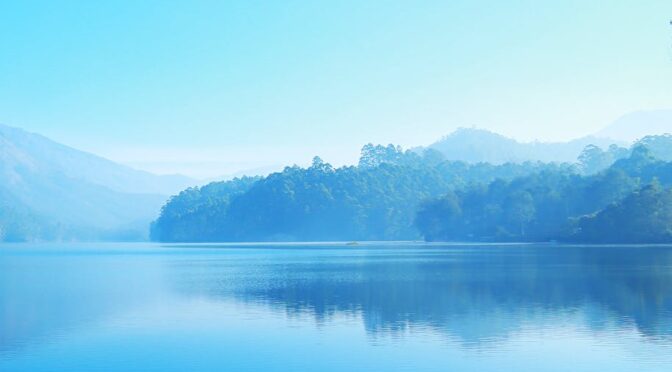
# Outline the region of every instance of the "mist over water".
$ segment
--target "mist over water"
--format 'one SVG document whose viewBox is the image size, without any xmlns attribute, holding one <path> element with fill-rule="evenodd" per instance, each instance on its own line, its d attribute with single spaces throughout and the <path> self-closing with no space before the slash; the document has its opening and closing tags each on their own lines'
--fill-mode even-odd
<svg viewBox="0 0 672 372">
<path fill-rule="evenodd" d="M 156 245 L 150 244 L 0 245 L 0 371 L 32 370 L 372 370 L 556 370 L 665 371 L 672 361 L 672 246 L 468 245 L 391 243 L 369 243 L 351 247 L 340 244 Z"/>
</svg>

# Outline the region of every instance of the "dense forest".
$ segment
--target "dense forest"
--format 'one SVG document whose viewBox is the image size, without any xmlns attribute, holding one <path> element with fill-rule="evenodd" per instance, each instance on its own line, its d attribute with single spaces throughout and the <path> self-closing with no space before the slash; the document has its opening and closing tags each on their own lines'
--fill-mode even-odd
<svg viewBox="0 0 672 372">
<path fill-rule="evenodd" d="M 672 162 L 660 161 L 646 145 L 647 141 L 642 141 L 632 148 L 627 157 L 617 160 L 606 169 L 593 174 L 590 164 L 595 164 L 595 157 L 602 158 L 607 152 L 600 153 L 588 147 L 582 156 L 584 169 L 590 169 L 589 174 L 563 174 L 545 171 L 515 179 L 511 181 L 497 180 L 488 184 L 477 184 L 467 188 L 449 192 L 442 197 L 425 202 L 420 208 L 415 223 L 427 240 L 530 241 L 560 240 L 586 242 L 619 242 L 636 243 L 672 241 L 672 206 L 669 188 L 672 184 Z"/>
<path fill-rule="evenodd" d="M 358 165 L 335 169 L 317 156 L 309 168 L 294 166 L 262 178 L 242 178 L 186 190 L 170 200 L 151 229 L 152 238 L 159 241 L 207 241 L 376 240 L 424 239 L 432 241 L 527 241 L 572 240 L 607 241 L 598 230 L 608 222 L 599 222 L 616 213 L 631 213 L 628 199 L 644 192 L 647 185 L 657 181 L 661 191 L 672 184 L 672 165 L 664 161 L 670 158 L 671 136 L 656 136 L 642 139 L 630 149 L 614 146 L 604 150 L 596 146 L 587 146 L 575 164 L 565 164 L 530 162 L 496 165 L 445 160 L 442 154 L 434 150 L 406 151 L 396 146 L 365 145 Z M 646 240 L 664 241 L 665 232 L 657 235 Z M 629 240 L 626 236 L 612 235 L 614 241 Z"/>
<path fill-rule="evenodd" d="M 604 150 L 596 146 L 587 145 L 575 163 L 508 163 L 497 165 L 445 160 L 440 152 L 432 149 L 406 151 L 396 146 L 367 145 L 363 147 L 359 164 L 335 169 L 316 156 L 309 168 L 293 166 L 265 177 L 241 178 L 188 189 L 170 199 L 150 229 L 153 240 L 171 242 L 204 241 L 267 241 L 390 240 L 425 239 L 429 241 L 547 241 L 552 240 L 598 242 L 672 242 L 672 162 L 672 135 L 645 137 L 630 148 L 612 146 Z"/>
<path fill-rule="evenodd" d="M 594 175 L 566 174 L 545 171 L 508 181 L 497 180 L 488 184 L 476 184 L 464 189 L 449 192 L 440 198 L 426 202 L 420 207 L 415 224 L 427 240 L 532 241 L 541 241 L 580 238 L 603 234 L 606 241 L 611 235 L 609 229 L 589 232 L 598 226 L 587 221 L 600 216 L 599 212 L 608 207 L 617 208 L 619 202 L 636 192 L 644 185 L 652 181 L 660 169 L 672 174 L 672 163 L 662 163 L 649 158 L 647 149 L 640 147 L 628 158 L 620 160 L 605 170 Z M 631 219 L 624 219 L 621 224 L 632 223 Z M 627 211 L 633 216 L 635 211 Z"/>
<path fill-rule="evenodd" d="M 420 235 L 413 224 L 416 208 L 424 200 L 442 195 L 448 190 L 462 188 L 474 182 L 488 182 L 498 179 L 508 180 L 546 170 L 561 173 L 572 173 L 573 166 L 536 163 L 508 164 L 496 166 L 484 163 L 472 164 L 445 161 L 440 153 L 434 150 L 424 150 L 420 153 L 404 151 L 399 147 L 366 145 L 363 149 L 359 164 L 336 169 L 316 157 L 309 168 L 290 167 L 261 179 L 242 178 L 189 189 L 172 198 L 164 208 L 160 217 L 152 227 L 152 238 L 161 241 L 209 241 L 380 240 L 419 239 Z"/>
</svg>

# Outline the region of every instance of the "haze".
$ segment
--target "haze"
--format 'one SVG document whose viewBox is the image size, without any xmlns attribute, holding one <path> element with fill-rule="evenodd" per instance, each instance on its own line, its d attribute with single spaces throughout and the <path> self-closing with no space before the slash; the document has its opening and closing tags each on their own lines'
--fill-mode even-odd
<svg viewBox="0 0 672 372">
<path fill-rule="evenodd" d="M 582 1 L 508 2 L 491 1 L 415 2 L 380 2 L 374 5 L 351 1 L 334 3 L 316 2 L 113 2 L 4 2 L 0 7 L 0 108 L 2 123 L 47 135 L 57 141 L 155 173 L 183 173 L 203 178 L 294 163 L 307 163 L 315 153 L 336 165 L 357 161 L 359 147 L 366 142 L 399 144 L 407 147 L 429 144 L 458 127 L 486 128 L 521 140 L 563 141 L 597 132 L 630 111 L 670 108 L 671 49 L 672 35 L 668 17 L 672 12 L 671 1 L 613 1 L 607 5 Z"/>
</svg>

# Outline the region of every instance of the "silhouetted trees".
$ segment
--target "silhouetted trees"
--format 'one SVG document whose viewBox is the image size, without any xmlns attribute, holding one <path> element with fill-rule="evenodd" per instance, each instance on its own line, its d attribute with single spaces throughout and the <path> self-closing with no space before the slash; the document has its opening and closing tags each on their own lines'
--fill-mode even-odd
<svg viewBox="0 0 672 372">
<path fill-rule="evenodd" d="M 629 150 L 625 148 L 614 145 L 610 146 L 606 152 L 599 147 L 594 145 L 587 145 L 578 157 L 578 162 L 583 173 L 588 175 L 597 173 L 609 167 L 618 160 L 627 157 L 629 154 Z"/>
<path fill-rule="evenodd" d="M 593 215 L 584 217 L 579 221 L 579 230 L 574 238 L 581 241 L 599 243 L 667 243 L 672 242 L 672 189 L 664 189 L 655 179 L 654 182 L 633 193 L 621 201 L 608 206 L 603 210 Z"/>
<path fill-rule="evenodd" d="M 201 188 L 190 189 L 171 199 L 152 228 L 152 238 L 161 241 L 229 241 L 346 240 L 384 240 L 417 239 L 421 237 L 413 223 L 418 206 L 424 201 L 476 182 L 488 182 L 498 179 L 510 179 L 547 169 L 567 172 L 570 166 L 535 163 L 492 165 L 444 161 L 436 150 L 426 150 L 421 152 L 405 151 L 397 146 L 375 146 L 370 144 L 363 147 L 359 167 L 348 166 L 336 169 L 316 156 L 308 169 L 294 166 L 260 179 L 236 180 L 211 184 Z M 519 226 L 524 225 L 527 211 L 521 205 Z"/>
<path fill-rule="evenodd" d="M 608 169 L 592 176 L 583 176 L 546 170 L 509 181 L 498 180 L 486 185 L 476 185 L 462 189 L 435 200 L 423 203 L 416 219 L 416 225 L 427 240 L 526 241 L 566 240 L 570 241 L 639 243 L 672 242 L 672 191 L 665 188 L 672 185 L 672 163 L 663 162 L 655 159 L 646 147 L 641 144 L 633 148 L 630 157 L 618 161 Z"/>
<path fill-rule="evenodd" d="M 308 168 L 293 166 L 263 178 L 243 178 L 186 190 L 169 201 L 152 227 L 152 238 L 161 241 L 248 241 L 405 240 L 422 238 L 432 241 L 544 241 L 553 240 L 629 242 L 655 242 L 670 241 L 670 200 L 668 187 L 672 185 L 672 163 L 659 159 L 666 156 L 668 135 L 644 138 L 630 149 L 612 146 L 607 151 L 589 145 L 578 159 L 578 165 L 531 163 L 494 165 L 485 163 L 472 164 L 445 160 L 435 150 L 405 151 L 397 146 L 365 145 L 358 166 L 335 168 L 316 156 Z M 658 148 L 654 153 L 649 146 Z"/>
</svg>

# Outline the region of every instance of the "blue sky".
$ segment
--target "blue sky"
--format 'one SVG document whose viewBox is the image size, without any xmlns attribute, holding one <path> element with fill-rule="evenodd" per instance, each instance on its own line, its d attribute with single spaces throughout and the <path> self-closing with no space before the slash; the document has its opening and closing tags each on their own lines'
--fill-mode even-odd
<svg viewBox="0 0 672 372">
<path fill-rule="evenodd" d="M 353 162 L 362 143 L 395 143 L 407 146 L 427 144 L 458 127 L 471 126 L 490 129 L 523 140 L 564 140 L 595 132 L 630 110 L 672 108 L 672 1 L 566 1 L 342 1 L 334 2 L 312 1 L 106 1 L 7 1 L 0 3 L 0 122 L 38 132 L 55 140 L 120 161 L 162 173 L 181 172 L 203 177 L 278 164 L 308 162 L 315 153 L 336 164 Z"/>
</svg>

